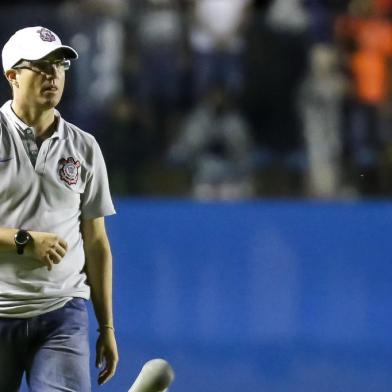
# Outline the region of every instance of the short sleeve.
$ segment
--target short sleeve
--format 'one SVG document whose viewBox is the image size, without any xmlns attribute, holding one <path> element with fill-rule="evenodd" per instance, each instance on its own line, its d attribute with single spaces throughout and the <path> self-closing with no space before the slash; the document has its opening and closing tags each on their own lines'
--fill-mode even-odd
<svg viewBox="0 0 392 392">
<path fill-rule="evenodd" d="M 85 189 L 82 196 L 81 203 L 81 213 L 82 219 L 92 219 L 115 214 L 115 210 L 113 204 L 110 192 L 106 166 L 101 150 L 95 139 L 94 138 L 92 157 L 92 167 L 91 172 L 87 180 Z"/>
</svg>

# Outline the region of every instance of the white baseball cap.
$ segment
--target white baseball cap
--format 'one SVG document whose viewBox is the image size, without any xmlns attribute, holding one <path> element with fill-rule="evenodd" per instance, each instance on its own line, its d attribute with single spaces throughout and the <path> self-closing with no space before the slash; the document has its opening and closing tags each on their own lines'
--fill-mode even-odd
<svg viewBox="0 0 392 392">
<path fill-rule="evenodd" d="M 78 53 L 72 48 L 68 46 L 62 45 L 61 41 L 55 33 L 45 27 L 39 26 L 22 28 L 14 33 L 6 43 L 3 48 L 2 53 L 2 61 L 4 72 L 10 69 L 22 59 L 29 60 L 38 60 L 57 50 L 61 49 L 65 58 L 70 59 L 78 59 Z"/>
</svg>

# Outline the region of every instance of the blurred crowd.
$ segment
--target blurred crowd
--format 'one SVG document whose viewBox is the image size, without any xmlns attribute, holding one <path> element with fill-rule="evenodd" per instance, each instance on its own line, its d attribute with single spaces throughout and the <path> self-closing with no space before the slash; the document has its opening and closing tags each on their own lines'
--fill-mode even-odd
<svg viewBox="0 0 392 392">
<path fill-rule="evenodd" d="M 392 0 L 96 0 L 72 1 L 27 3 L 16 11 L 9 6 L 1 18 L 3 27 L 18 28 L 22 25 L 42 24 L 58 32 L 80 52 L 79 65 L 70 71 L 67 88 L 61 110 L 70 121 L 93 133 L 101 144 L 107 163 L 113 193 L 123 195 L 183 196 L 206 200 L 231 200 L 261 197 L 289 197 L 340 198 L 385 197 L 392 193 L 392 103 L 391 99 L 392 17 Z M 12 22 L 9 16 L 13 11 L 19 17 Z"/>
</svg>

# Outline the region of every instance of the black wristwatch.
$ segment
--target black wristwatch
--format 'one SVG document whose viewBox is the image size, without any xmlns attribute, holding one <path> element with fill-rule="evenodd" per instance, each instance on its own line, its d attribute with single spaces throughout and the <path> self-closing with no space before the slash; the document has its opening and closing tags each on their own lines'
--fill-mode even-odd
<svg viewBox="0 0 392 392">
<path fill-rule="evenodd" d="M 28 231 L 21 229 L 15 234 L 14 239 L 16 246 L 17 254 L 21 255 L 24 253 L 24 249 L 27 244 L 31 241 L 31 236 Z"/>
</svg>

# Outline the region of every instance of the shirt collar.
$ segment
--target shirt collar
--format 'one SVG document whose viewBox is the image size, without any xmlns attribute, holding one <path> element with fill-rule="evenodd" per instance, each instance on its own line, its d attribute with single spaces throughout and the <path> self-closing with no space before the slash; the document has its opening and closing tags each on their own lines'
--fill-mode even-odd
<svg viewBox="0 0 392 392">
<path fill-rule="evenodd" d="M 1 108 L 1 110 L 11 121 L 19 132 L 25 133 L 27 129 L 34 129 L 25 123 L 16 115 L 11 106 L 13 100 L 8 100 L 10 101 L 5 102 Z M 56 129 L 50 138 L 67 139 L 67 133 L 64 121 L 59 112 L 55 108 L 55 115 L 57 119 L 57 124 Z"/>
</svg>

